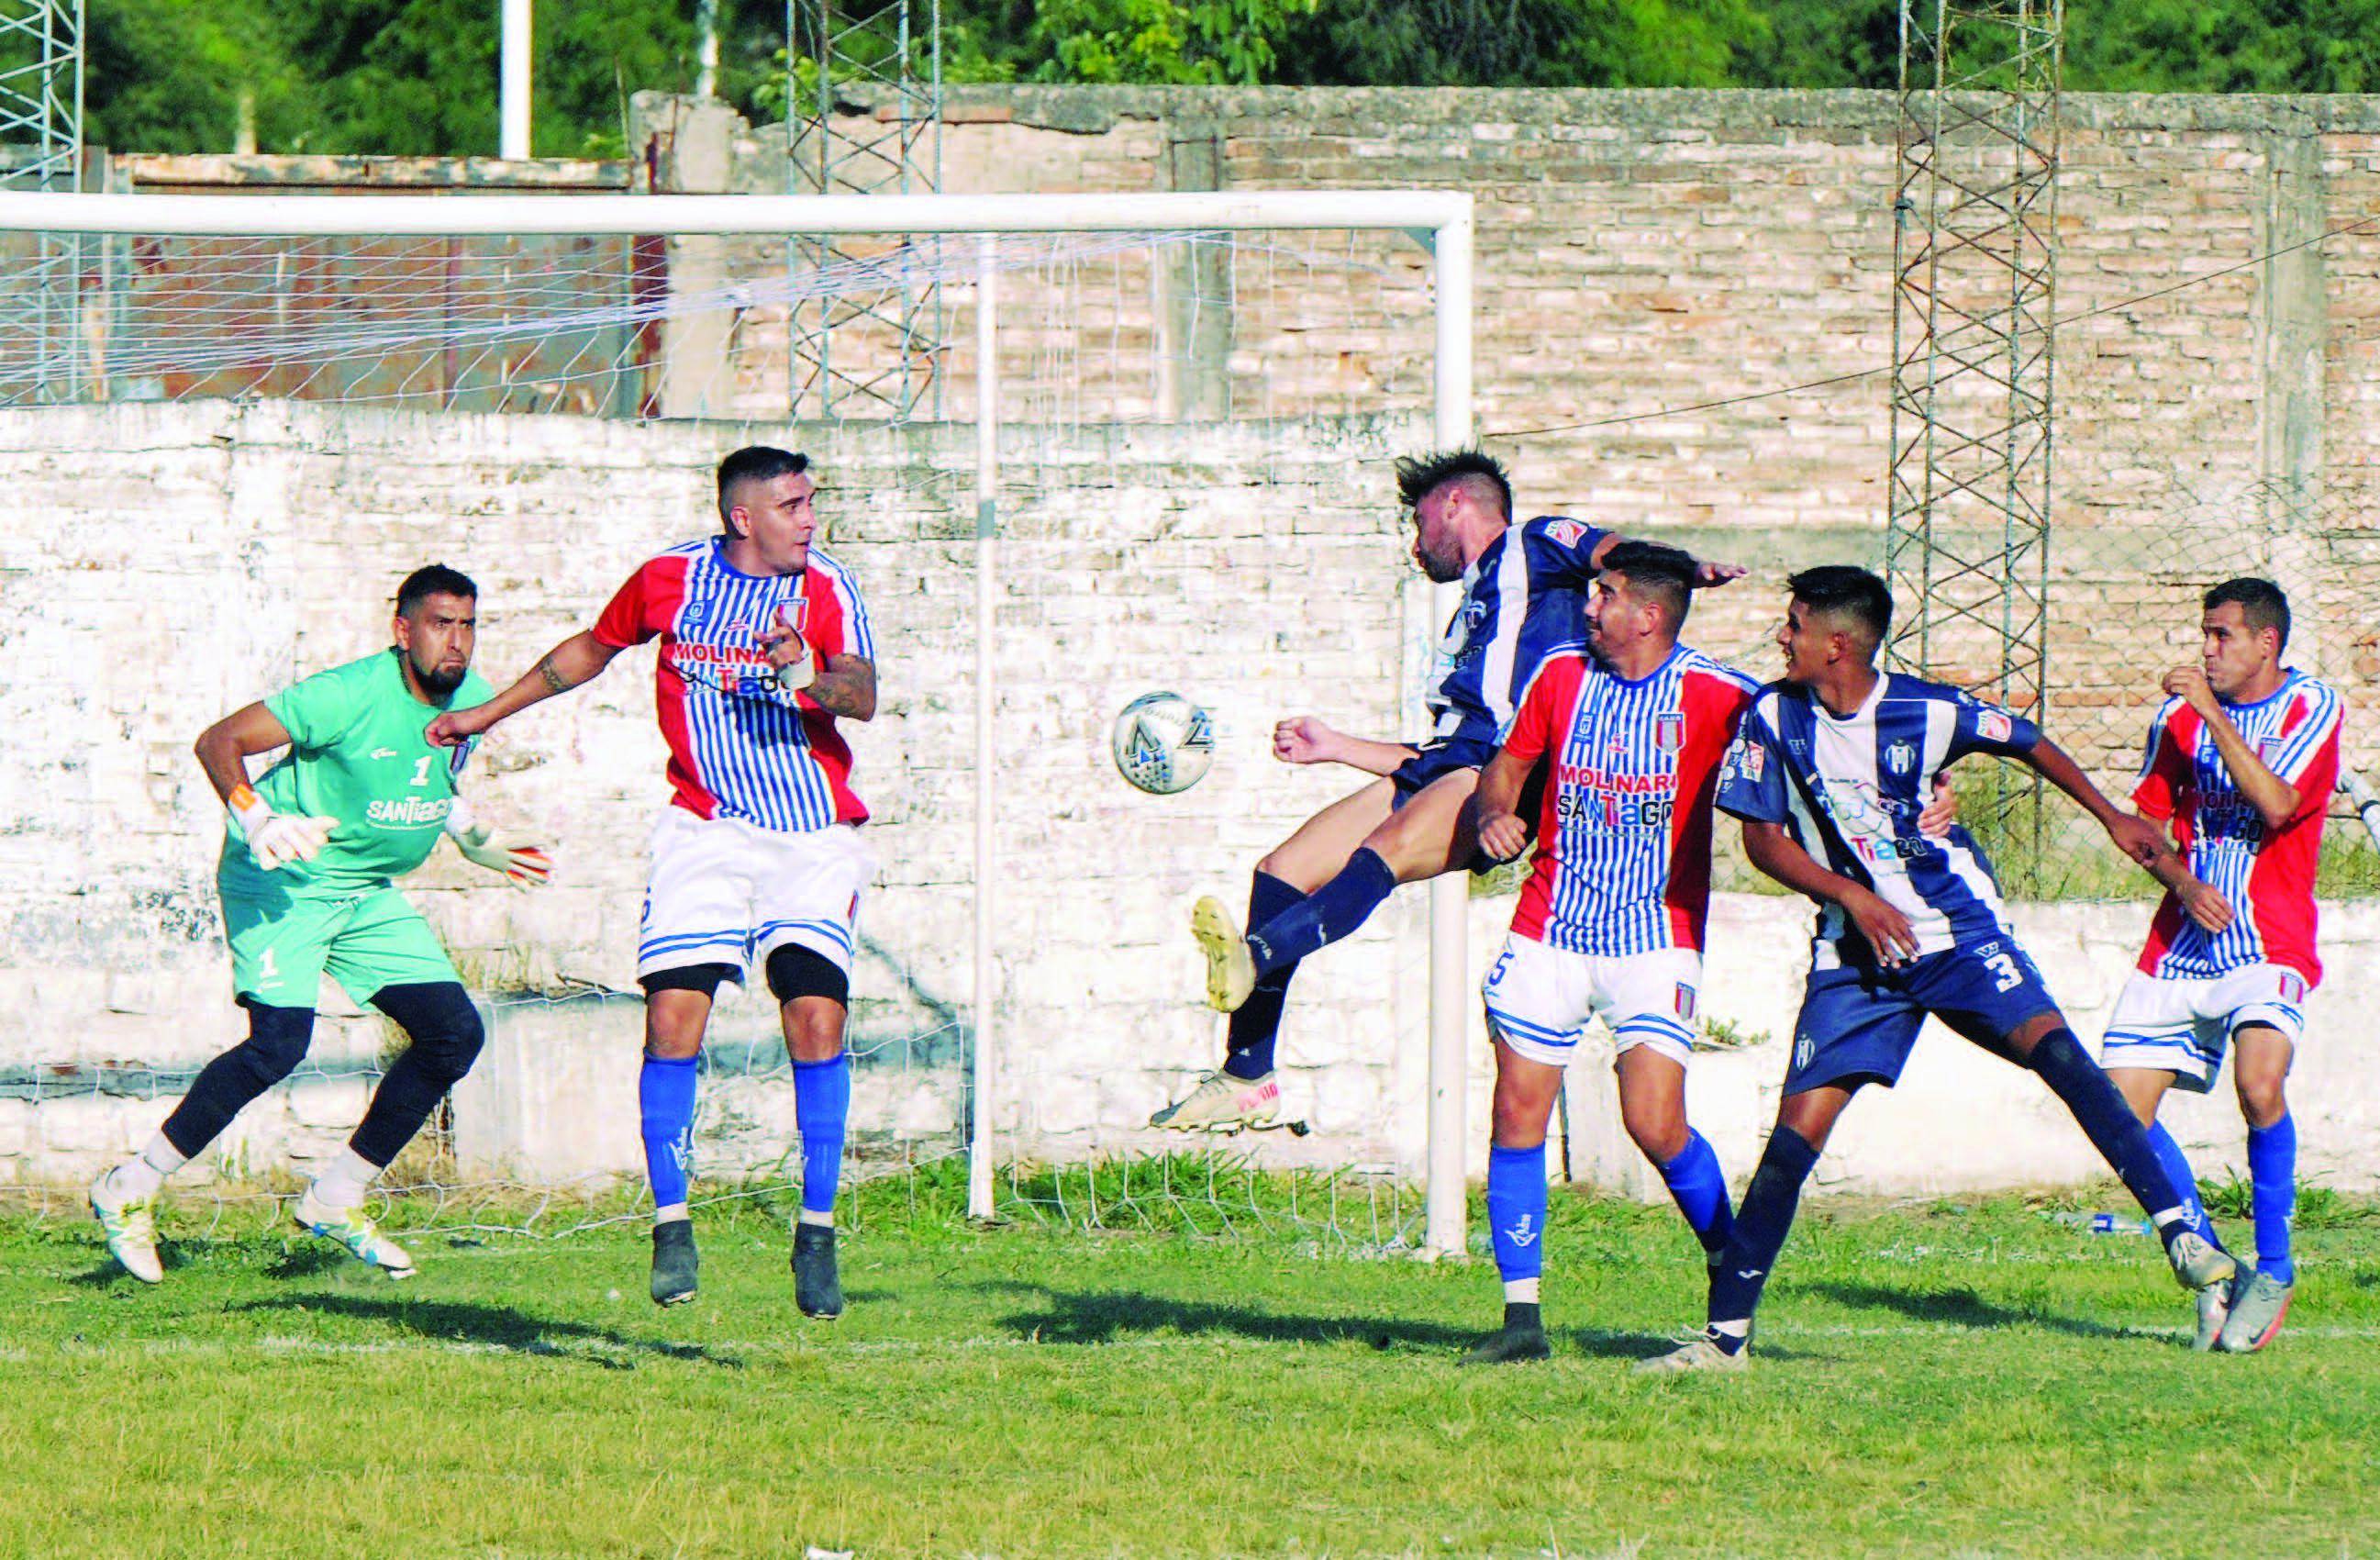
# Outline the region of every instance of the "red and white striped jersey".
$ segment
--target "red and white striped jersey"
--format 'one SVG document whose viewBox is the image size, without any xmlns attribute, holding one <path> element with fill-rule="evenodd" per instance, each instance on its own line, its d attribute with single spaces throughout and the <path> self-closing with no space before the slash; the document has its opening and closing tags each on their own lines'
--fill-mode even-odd
<svg viewBox="0 0 2380 1560">
<path fill-rule="evenodd" d="M 1532 876 L 1524 889 L 1512 928 L 1519 935 L 1585 955 L 1624 956 L 1671 947 L 1702 950 L 1708 901 L 1714 791 L 1723 756 L 1759 687 L 1754 679 L 1694 650 L 1678 645 L 1658 669 L 1632 683 L 1576 650 L 1548 656 L 1524 692 L 1503 747 L 1521 760 L 1549 762 Z"/>
<path fill-rule="evenodd" d="M 2268 832 L 2258 810 L 2236 786 L 2203 719 L 2180 698 L 2168 699 L 2153 722 L 2133 800 L 2143 816 L 2171 824 L 2192 873 L 2223 894 L 2234 908 L 2234 919 L 2222 933 L 2210 933 L 2189 919 L 2170 893 L 2159 906 L 2138 969 L 2162 979 L 2205 980 L 2259 962 L 2283 965 L 2302 974 L 2310 986 L 2322 977 L 2316 944 L 2315 881 L 2321 837 L 2340 763 L 2340 701 L 2332 689 L 2291 669 L 2279 689 L 2255 704 L 2223 704 L 2241 737 L 2274 774 L 2298 790 L 2299 808 L 2283 828 Z"/>
<path fill-rule="evenodd" d="M 727 565 L 718 537 L 673 548 L 640 566 L 604 608 L 592 629 L 595 639 L 616 649 L 660 638 L 656 674 L 657 710 L 675 804 L 703 818 L 734 817 L 773 830 L 798 832 L 866 820 L 867 810 L 849 786 L 852 757 L 832 716 L 806 692 L 788 694 L 777 685 L 760 641 L 776 622 L 780 607 L 820 661 L 841 653 L 874 659 L 872 633 L 858 590 L 847 571 L 813 546 L 804 573 L 783 577 L 746 575 Z"/>
</svg>

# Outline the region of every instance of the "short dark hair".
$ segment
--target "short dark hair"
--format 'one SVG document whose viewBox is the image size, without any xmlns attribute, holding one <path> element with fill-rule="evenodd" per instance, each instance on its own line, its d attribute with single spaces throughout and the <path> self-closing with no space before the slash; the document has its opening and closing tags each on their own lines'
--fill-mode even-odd
<svg viewBox="0 0 2380 1560">
<path fill-rule="evenodd" d="M 1641 540 L 1624 540 L 1614 544 L 1606 555 L 1601 567 L 1602 573 L 1624 576 L 1633 595 L 1658 603 L 1667 612 L 1672 631 L 1682 626 L 1687 615 L 1697 569 L 1696 561 L 1688 554 L 1675 547 Z"/>
<path fill-rule="evenodd" d="M 408 576 L 400 586 L 395 600 L 395 615 L 408 617 L 430 595 L 444 593 L 475 600 L 478 593 L 476 584 L 458 570 L 442 564 L 433 564 L 418 569 Z"/>
<path fill-rule="evenodd" d="M 2243 619 L 2252 633 L 2267 628 L 2278 628 L 2280 649 L 2286 649 L 2291 623 L 2290 610 L 2284 591 L 2273 581 L 2253 576 L 2231 579 L 2206 591 L 2202 607 L 2208 612 L 2222 604 L 2236 603 L 2241 607 Z"/>
<path fill-rule="evenodd" d="M 1512 513 L 1512 490 L 1508 475 L 1500 462 L 1481 450 L 1466 448 L 1418 457 L 1399 457 L 1394 466 L 1401 501 L 1409 510 L 1436 490 L 1457 480 L 1475 479 L 1492 486 L 1508 518 Z"/>
<path fill-rule="evenodd" d="M 1886 581 L 1869 570 L 1848 565 L 1827 565 L 1805 569 L 1789 577 L 1788 585 L 1792 597 L 1815 610 L 1852 620 L 1868 635 L 1870 649 L 1881 644 L 1889 629 L 1893 605 Z"/>
<path fill-rule="evenodd" d="M 717 471 L 717 505 L 723 530 L 732 530 L 727 518 L 733 505 L 729 496 L 733 489 L 743 482 L 753 481 L 766 481 L 807 471 L 810 464 L 808 455 L 769 446 L 753 445 L 736 449 L 722 459 Z"/>
</svg>

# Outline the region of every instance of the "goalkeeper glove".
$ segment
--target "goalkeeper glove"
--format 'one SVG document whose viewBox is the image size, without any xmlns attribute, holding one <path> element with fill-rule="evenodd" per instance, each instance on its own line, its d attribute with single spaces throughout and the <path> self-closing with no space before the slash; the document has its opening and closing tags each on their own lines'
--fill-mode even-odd
<svg viewBox="0 0 2380 1560">
<path fill-rule="evenodd" d="M 549 881 L 552 869 L 550 859 L 540 847 L 498 846 L 491 843 L 489 827 L 477 823 L 462 798 L 457 796 L 443 826 L 466 859 L 480 866 L 505 875 L 514 886 L 526 890 L 542 886 Z"/>
<path fill-rule="evenodd" d="M 227 800 L 228 810 L 239 827 L 259 867 L 269 871 L 295 862 L 310 859 L 319 853 L 337 822 L 330 817 L 279 814 L 245 783 L 236 786 Z"/>
</svg>

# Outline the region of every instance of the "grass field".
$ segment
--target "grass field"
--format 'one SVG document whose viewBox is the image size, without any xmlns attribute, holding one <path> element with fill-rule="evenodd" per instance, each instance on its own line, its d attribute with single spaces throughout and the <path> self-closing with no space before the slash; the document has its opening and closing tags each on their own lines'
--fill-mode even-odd
<svg viewBox="0 0 2380 1560">
<path fill-rule="evenodd" d="M 665 1313 L 645 1300 L 642 1231 L 417 1242 L 421 1276 L 395 1286 L 304 1239 L 245 1238 L 168 1243 L 168 1282 L 152 1290 L 115 1274 L 89 1227 L 67 1221 L 0 1223 L 0 1434 L 16 1468 L 0 1522 L 5 1555 L 802 1556 L 809 1547 L 869 1555 L 1424 1554 L 2257 1556 L 2368 1554 L 2380 1541 L 2380 1210 L 2316 1194 L 2301 1235 L 2301 1295 L 2287 1333 L 2261 1357 L 2195 1357 L 2186 1349 L 2186 1305 L 2148 1239 L 2078 1234 L 2021 1199 L 1884 1210 L 1819 1203 L 1786 1249 L 1747 1375 L 1647 1382 L 1627 1369 L 1698 1312 L 1699 1266 L 1667 1212 L 1557 1194 L 1546 1309 L 1559 1353 L 1551 1364 L 1465 1371 L 1453 1359 L 1499 1312 L 1492 1267 L 1320 1254 L 1294 1240 L 968 1228 L 935 1213 L 845 1232 L 846 1318 L 808 1323 L 792 1307 L 782 1225 L 758 1207 L 706 1220 L 701 1300 Z"/>
</svg>

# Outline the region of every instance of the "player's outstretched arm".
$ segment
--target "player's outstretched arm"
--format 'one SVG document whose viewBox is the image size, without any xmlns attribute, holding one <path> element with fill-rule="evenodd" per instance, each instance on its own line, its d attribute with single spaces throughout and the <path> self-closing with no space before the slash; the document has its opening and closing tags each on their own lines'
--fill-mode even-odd
<svg viewBox="0 0 2380 1560">
<path fill-rule="evenodd" d="M 1301 765 L 1320 762 L 1338 762 L 1377 775 L 1388 775 L 1416 754 L 1412 746 L 1351 737 L 1337 731 L 1317 717 L 1302 714 L 1278 723 L 1273 733 L 1273 755 L 1281 762 Z"/>
<path fill-rule="evenodd" d="M 246 758 L 291 744 L 292 737 L 281 720 L 261 701 L 244 706 L 206 729 L 194 743 L 194 750 L 208 779 L 237 824 L 258 865 L 268 871 L 317 855 L 335 825 L 335 819 L 279 814 L 249 786 Z"/>
<path fill-rule="evenodd" d="M 1516 859 L 1528 844 L 1527 825 L 1517 814 L 1517 806 L 1533 763 L 1500 747 L 1484 769 L 1475 797 L 1479 847 L 1498 862 Z"/>
<path fill-rule="evenodd" d="M 1748 574 L 1746 566 L 1697 558 L 1694 583 L 1696 589 L 1718 587 Z M 1653 540 L 1633 538 L 1619 532 L 1608 532 L 1598 541 L 1590 556 L 1593 567 L 1599 570 L 1606 556 L 1613 547 L 1631 540 Z"/>
<path fill-rule="evenodd" d="M 555 646 L 533 668 L 488 702 L 466 710 L 441 714 L 429 724 L 425 736 L 433 745 L 453 746 L 485 731 L 522 709 L 591 680 L 606 668 L 620 651 L 584 630 Z"/>
<path fill-rule="evenodd" d="M 2144 869 L 2160 858 L 2174 855 L 2158 828 L 2143 818 L 2115 806 L 2070 757 L 2045 736 L 2019 759 L 2078 803 L 2100 823 L 2119 848 Z"/>
<path fill-rule="evenodd" d="M 1894 966 L 1916 956 L 1919 946 L 1912 928 L 1904 914 L 1873 891 L 1823 866 L 1780 824 L 1746 819 L 1742 824 L 1746 853 L 1755 867 L 1790 889 L 1812 898 L 1840 905 L 1885 966 Z"/>
</svg>

